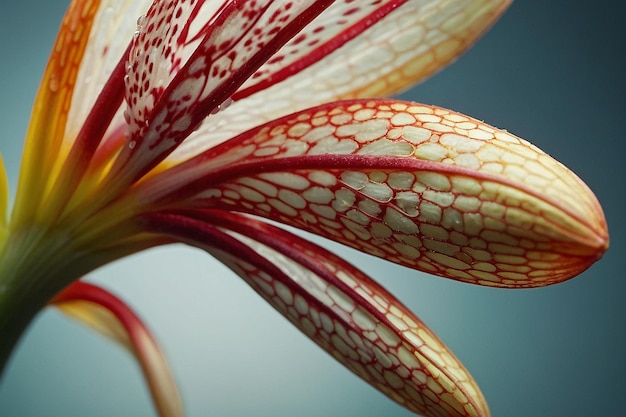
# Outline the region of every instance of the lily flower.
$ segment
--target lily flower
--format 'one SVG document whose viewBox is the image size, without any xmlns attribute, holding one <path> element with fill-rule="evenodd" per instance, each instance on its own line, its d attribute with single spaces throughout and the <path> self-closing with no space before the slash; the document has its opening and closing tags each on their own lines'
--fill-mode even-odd
<svg viewBox="0 0 626 417">
<path fill-rule="evenodd" d="M 179 398 L 163 357 L 146 327 L 118 298 L 80 279 L 106 263 L 157 246 L 180 242 L 205 250 L 232 270 L 314 342 L 358 376 L 406 408 L 424 416 L 489 416 L 488 406 L 475 380 L 437 336 L 396 298 L 354 265 L 282 226 L 310 232 L 406 267 L 467 283 L 504 288 L 540 287 L 562 282 L 589 268 L 608 248 L 608 230 L 601 207 L 592 192 L 574 173 L 525 140 L 465 115 L 434 106 L 386 98 L 426 78 L 468 49 L 504 12 L 509 0 L 246 1 L 158 0 L 73 0 L 66 13 L 35 102 L 13 208 L 9 216 L 7 176 L 0 169 L 0 369 L 6 363 L 20 335 L 39 311 L 51 303 L 128 347 L 141 363 L 162 417 L 183 415 Z"/>
</svg>

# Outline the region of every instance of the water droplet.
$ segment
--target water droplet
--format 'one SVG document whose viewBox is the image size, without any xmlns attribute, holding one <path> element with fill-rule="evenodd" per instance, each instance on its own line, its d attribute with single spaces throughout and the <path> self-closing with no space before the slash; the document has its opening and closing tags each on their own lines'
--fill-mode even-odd
<svg viewBox="0 0 626 417">
<path fill-rule="evenodd" d="M 126 124 L 129 124 L 131 119 L 130 114 L 128 110 L 124 110 L 123 114 Z"/>
<path fill-rule="evenodd" d="M 230 106 L 233 102 L 233 99 L 231 98 L 227 98 L 220 106 L 220 110 L 224 110 Z"/>
<path fill-rule="evenodd" d="M 128 146 L 130 150 L 134 149 L 136 145 L 136 141 L 129 141 Z"/>
<path fill-rule="evenodd" d="M 224 110 L 230 106 L 232 104 L 233 100 L 230 98 L 228 98 L 221 104 L 215 107 L 210 113 L 212 115 L 214 115 Z"/>
<path fill-rule="evenodd" d="M 142 29 L 144 25 L 146 20 L 146 16 L 144 15 L 140 15 L 142 16 L 139 16 L 136 23 L 137 23 L 137 29 L 140 30 Z"/>
</svg>

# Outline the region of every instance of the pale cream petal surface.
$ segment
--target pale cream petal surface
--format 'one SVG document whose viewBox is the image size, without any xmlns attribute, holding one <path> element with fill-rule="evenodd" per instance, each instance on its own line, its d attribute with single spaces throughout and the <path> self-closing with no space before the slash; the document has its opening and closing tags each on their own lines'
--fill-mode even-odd
<svg viewBox="0 0 626 417">
<path fill-rule="evenodd" d="M 169 158 L 170 163 L 185 159 L 248 129 L 283 115 L 325 102 L 345 98 L 379 97 L 394 94 L 422 80 L 442 68 L 470 47 L 497 19 L 509 4 L 510 0 L 412 0 L 402 5 L 351 40 L 319 61 L 313 63 L 296 74 L 268 88 L 241 100 L 230 103 L 229 107 L 210 117 Z M 317 18 L 332 20 L 334 5 Z M 317 21 L 311 23 L 314 30 Z"/>
</svg>

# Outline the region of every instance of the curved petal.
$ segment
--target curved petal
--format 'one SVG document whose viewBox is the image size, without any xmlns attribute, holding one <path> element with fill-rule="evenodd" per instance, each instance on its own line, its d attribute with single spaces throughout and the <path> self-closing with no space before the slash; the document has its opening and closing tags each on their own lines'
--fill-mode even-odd
<svg viewBox="0 0 626 417">
<path fill-rule="evenodd" d="M 361 2 L 337 1 L 285 46 L 287 53 L 282 50 L 259 70 L 232 98 L 236 100 L 225 110 L 214 116 L 188 138 L 169 158 L 170 164 L 183 160 L 244 131 L 289 113 L 338 99 L 389 96 L 407 88 L 439 70 L 472 46 L 477 39 L 495 22 L 510 4 L 510 0 L 410 0 L 406 1 L 381 1 Z"/>
<path fill-rule="evenodd" d="M 72 188 L 70 184 L 80 182 L 80 188 L 73 196 L 74 204 L 80 203 L 81 198 L 94 199 L 89 194 L 110 167 L 110 162 L 117 154 L 125 142 L 127 128 L 124 113 L 124 78 L 126 71 L 130 45 L 152 0 L 100 0 L 98 10 L 94 16 L 91 30 L 83 29 L 75 35 L 86 39 L 86 45 L 77 74 L 76 85 L 81 86 L 73 92 L 65 135 L 65 148 L 73 148 L 67 159 L 61 158 L 62 165 L 57 168 L 65 175 L 56 182 L 56 190 L 50 193 L 53 198 L 61 192 Z M 115 98 L 115 102 L 109 98 L 103 105 L 98 106 L 101 96 Z M 93 124 L 101 124 L 94 129 Z"/>
<path fill-rule="evenodd" d="M 575 174 L 528 142 L 469 117 L 440 108 L 397 101 L 350 101 L 324 105 L 280 119 L 246 133 L 192 160 L 146 182 L 138 191 L 145 204 L 180 205 L 242 211 L 270 218 L 329 238 L 391 261 L 438 275 L 484 285 L 511 287 L 527 287 L 547 285 L 570 278 L 588 268 L 608 247 L 608 235 L 602 210 L 592 192 Z"/>
<path fill-rule="evenodd" d="M 42 79 L 38 93 L 33 106 L 32 114 L 26 138 L 12 224 L 17 227 L 33 218 L 46 192 L 47 184 L 54 179 L 53 170 L 62 145 L 73 91 L 76 84 L 76 74 L 86 47 L 87 38 L 76 35 L 82 31 L 89 31 L 98 10 L 99 2 L 75 0 L 70 5 L 66 13 Z"/>
<path fill-rule="evenodd" d="M 153 0 L 99 0 L 100 5 L 96 14 L 90 31 L 85 31 L 80 34 L 88 40 L 77 75 L 76 84 L 80 86 L 73 94 L 64 140 L 68 147 L 75 143 L 95 105 L 98 97 L 109 88 L 107 86 L 117 67 L 121 65 L 122 73 L 116 80 L 120 99 L 106 110 L 113 116 L 109 125 L 104 127 L 99 135 L 90 134 L 80 139 L 90 142 L 89 159 L 95 152 L 96 163 L 89 166 L 88 178 L 99 178 L 104 165 L 116 155 L 123 143 L 126 131 L 126 123 L 123 113 L 123 80 L 131 42 L 134 34 L 138 29 L 138 24 Z M 79 156 L 74 159 L 88 159 L 83 156 Z"/>
<path fill-rule="evenodd" d="M 416 317 L 393 296 L 360 271 L 340 258 L 316 245 L 280 229 L 254 219 L 237 214 L 208 211 L 182 214 L 155 214 L 144 217 L 148 229 L 175 237 L 209 252 L 236 272 L 256 291 L 306 335 L 354 373 L 398 403 L 423 416 L 489 416 L 489 410 L 479 388 L 463 366 L 440 340 Z"/>
<path fill-rule="evenodd" d="M 182 406 L 176 385 L 170 373 L 165 357 L 147 328 L 128 306 L 122 301 L 102 288 L 83 282 L 78 281 L 72 284 L 54 298 L 51 303 L 69 316 L 79 321 L 124 346 L 136 357 L 140 364 L 151 392 L 155 406 L 161 417 L 183 417 L 183 411 Z"/>
</svg>

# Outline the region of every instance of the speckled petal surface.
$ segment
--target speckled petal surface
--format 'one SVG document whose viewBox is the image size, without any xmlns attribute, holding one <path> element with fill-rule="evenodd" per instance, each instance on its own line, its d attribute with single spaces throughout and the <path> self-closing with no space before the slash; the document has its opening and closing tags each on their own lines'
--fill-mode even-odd
<svg viewBox="0 0 626 417">
<path fill-rule="evenodd" d="M 127 109 L 125 114 L 128 125 L 128 144 L 122 150 L 111 175 L 119 175 L 118 170 L 126 171 L 125 175 L 135 179 L 144 174 L 175 148 L 213 111 L 226 102 L 245 81 L 279 49 L 330 4 L 332 0 L 279 2 L 271 1 L 227 1 L 215 10 L 216 2 L 168 0 L 156 0 L 141 21 L 130 54 L 125 81 Z"/>
<path fill-rule="evenodd" d="M 592 193 L 576 175 L 531 144 L 509 133 L 463 115 L 436 107 L 396 101 L 350 101 L 322 106 L 277 120 L 234 139 L 179 167 L 164 177 L 146 183 L 143 198 L 161 200 L 160 204 L 187 199 L 195 206 L 248 212 L 313 232 L 394 262 L 439 275 L 483 285 L 510 287 L 529 287 L 547 285 L 567 279 L 583 271 L 599 258 L 608 245 L 606 225 L 600 206 Z"/>
</svg>

